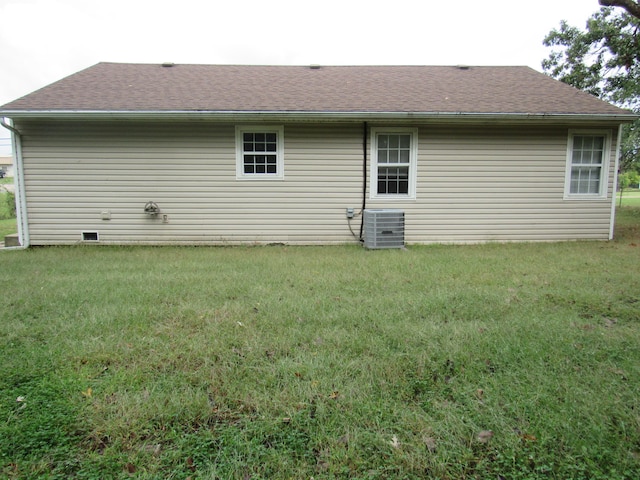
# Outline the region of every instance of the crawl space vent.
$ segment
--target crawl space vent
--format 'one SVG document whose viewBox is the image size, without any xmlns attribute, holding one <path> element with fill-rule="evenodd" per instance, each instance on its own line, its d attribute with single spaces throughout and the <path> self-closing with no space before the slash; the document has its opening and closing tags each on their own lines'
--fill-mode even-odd
<svg viewBox="0 0 640 480">
<path fill-rule="evenodd" d="M 99 236 L 98 232 L 94 231 L 84 231 L 86 232 L 82 232 L 82 240 L 88 242 L 98 242 L 99 240 Z"/>
<path fill-rule="evenodd" d="M 364 246 L 369 249 L 404 248 L 404 228 L 405 224 L 404 211 L 392 209 L 366 209 L 364 212 Z"/>
</svg>

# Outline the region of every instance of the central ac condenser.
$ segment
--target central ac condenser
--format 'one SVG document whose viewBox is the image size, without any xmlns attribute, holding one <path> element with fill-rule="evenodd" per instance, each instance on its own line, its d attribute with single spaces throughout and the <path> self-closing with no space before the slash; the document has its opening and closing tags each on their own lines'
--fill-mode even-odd
<svg viewBox="0 0 640 480">
<path fill-rule="evenodd" d="M 404 211 L 395 209 L 364 209 L 364 246 L 369 249 L 404 248 L 404 232 L 405 220 Z"/>
</svg>

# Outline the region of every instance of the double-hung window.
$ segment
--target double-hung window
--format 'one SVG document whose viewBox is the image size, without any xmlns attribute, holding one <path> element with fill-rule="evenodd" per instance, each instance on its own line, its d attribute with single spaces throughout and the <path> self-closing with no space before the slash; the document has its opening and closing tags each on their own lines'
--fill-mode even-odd
<svg viewBox="0 0 640 480">
<path fill-rule="evenodd" d="M 283 126 L 237 126 L 236 131 L 236 171 L 238 179 L 284 179 L 283 144 Z"/>
<path fill-rule="evenodd" d="M 605 199 L 607 195 L 608 172 L 609 166 L 610 132 L 594 131 L 571 131 L 569 135 L 568 144 L 565 189 L 565 199 Z"/>
<path fill-rule="evenodd" d="M 371 194 L 372 198 L 387 198 L 410 199 L 415 198 L 417 151 L 417 129 L 403 128 L 373 128 L 371 133 L 372 143 Z"/>
</svg>

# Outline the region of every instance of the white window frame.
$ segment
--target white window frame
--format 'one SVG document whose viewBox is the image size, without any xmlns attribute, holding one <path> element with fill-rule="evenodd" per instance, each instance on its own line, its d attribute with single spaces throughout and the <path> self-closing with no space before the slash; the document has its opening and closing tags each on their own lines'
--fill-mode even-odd
<svg viewBox="0 0 640 480">
<path fill-rule="evenodd" d="M 417 159 L 418 153 L 418 128 L 396 127 L 371 127 L 371 133 L 370 150 L 371 154 L 370 181 L 370 199 L 397 200 L 411 200 L 416 198 Z M 408 193 L 406 194 L 396 194 L 378 193 L 378 170 L 379 166 L 378 157 L 378 134 L 389 134 L 410 135 L 410 139 Z"/>
<path fill-rule="evenodd" d="M 284 179 L 284 127 L 281 125 L 276 126 L 270 125 L 240 125 L 236 127 L 236 176 L 237 180 L 280 180 Z M 243 138 L 245 133 L 276 133 L 276 173 L 244 173 L 244 143 Z"/>
<path fill-rule="evenodd" d="M 606 200 L 608 192 L 609 182 L 610 158 L 612 132 L 609 130 L 583 129 L 569 130 L 567 145 L 567 151 L 565 173 L 564 200 Z M 595 136 L 604 137 L 603 156 L 601 166 L 601 170 L 599 188 L 599 192 L 587 194 L 583 193 L 571 193 L 571 182 L 573 162 L 573 152 L 574 136 Z"/>
</svg>

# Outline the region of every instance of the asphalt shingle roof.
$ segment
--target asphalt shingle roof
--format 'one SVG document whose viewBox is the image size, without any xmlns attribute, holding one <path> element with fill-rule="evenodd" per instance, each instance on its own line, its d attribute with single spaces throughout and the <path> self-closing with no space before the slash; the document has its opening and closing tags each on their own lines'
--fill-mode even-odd
<svg viewBox="0 0 640 480">
<path fill-rule="evenodd" d="M 99 63 L 5 105 L 0 110 L 19 112 L 35 111 L 184 112 L 379 112 L 517 114 L 623 115 L 629 113 L 527 67 L 384 66 L 274 66 L 186 65 Z"/>
</svg>

